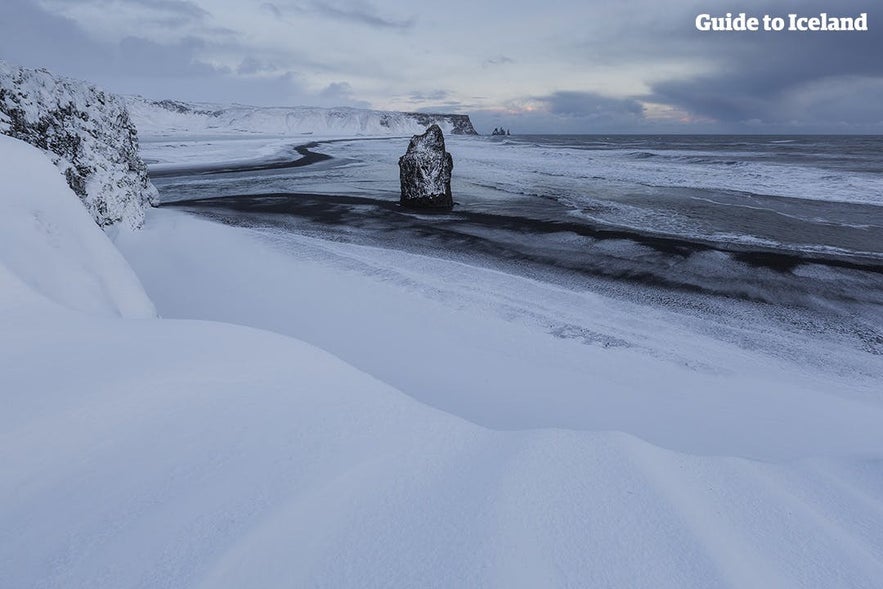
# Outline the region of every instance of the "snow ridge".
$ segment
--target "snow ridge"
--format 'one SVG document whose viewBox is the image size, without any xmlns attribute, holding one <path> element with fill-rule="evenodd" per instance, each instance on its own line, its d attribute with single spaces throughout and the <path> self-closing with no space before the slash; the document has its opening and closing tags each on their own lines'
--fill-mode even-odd
<svg viewBox="0 0 883 589">
<path fill-rule="evenodd" d="M 352 108 L 288 107 L 263 107 L 182 102 L 169 100 L 153 101 L 137 96 L 126 98 L 132 117 L 141 133 L 150 135 L 237 134 L 304 135 L 314 134 L 326 136 L 406 136 L 423 133 L 428 126 L 436 123 L 447 134 L 477 135 L 468 115 L 382 111 Z"/>
<path fill-rule="evenodd" d="M 156 313 L 138 278 L 104 232 L 96 226 L 46 154 L 23 141 L 0 135 L 0 249 L 0 307 L 5 312 L 15 307 L 17 316 L 24 316 L 23 309 L 35 301 L 52 301 L 61 307 L 96 316 L 136 318 L 152 318 Z M 38 313 L 42 315 L 51 311 L 45 303 Z M 0 372 L 0 381 L 6 375 Z"/>
<path fill-rule="evenodd" d="M 40 149 L 50 157 L 100 227 L 121 223 L 131 228 L 138 228 L 143 224 L 145 208 L 158 203 L 158 194 L 148 177 L 146 164 L 140 159 L 137 133 L 123 100 L 86 83 L 56 76 L 43 69 L 35 70 L 17 67 L 0 61 L 0 133 L 22 140 Z"/>
</svg>

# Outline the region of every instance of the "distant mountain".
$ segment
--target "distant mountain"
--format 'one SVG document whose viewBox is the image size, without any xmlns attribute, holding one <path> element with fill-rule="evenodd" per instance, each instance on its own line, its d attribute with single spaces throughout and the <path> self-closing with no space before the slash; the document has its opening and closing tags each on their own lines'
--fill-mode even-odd
<svg viewBox="0 0 883 589">
<path fill-rule="evenodd" d="M 429 125 L 438 124 L 446 134 L 477 135 L 468 115 L 382 111 L 352 108 L 288 107 L 259 107 L 243 105 L 225 105 L 202 103 L 190 103 L 171 100 L 155 101 L 136 96 L 126 98 L 131 115 L 141 135 L 253 134 L 345 136 L 406 136 L 424 132 Z"/>
</svg>

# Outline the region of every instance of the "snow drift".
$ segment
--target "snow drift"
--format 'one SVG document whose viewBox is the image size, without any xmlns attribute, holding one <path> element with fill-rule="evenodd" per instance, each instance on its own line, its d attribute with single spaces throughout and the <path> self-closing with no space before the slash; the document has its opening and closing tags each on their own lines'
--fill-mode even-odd
<svg viewBox="0 0 883 589">
<path fill-rule="evenodd" d="M 438 124 L 446 134 L 477 135 L 468 115 L 415 113 L 371 110 L 352 108 L 286 107 L 258 107 L 242 105 L 225 105 L 181 102 L 169 100 L 153 101 L 138 97 L 127 97 L 128 107 L 140 133 L 158 136 L 172 135 L 229 134 L 303 135 L 340 136 L 408 136 L 424 132 L 429 125 Z"/>
<path fill-rule="evenodd" d="M 704 455 L 661 448 L 628 433 L 542 429 L 497 432 L 427 406 L 299 339 L 241 326 L 199 320 L 125 320 L 111 315 L 139 316 L 147 309 L 138 283 L 45 156 L 26 144 L 0 136 L 0 488 L 0 587 L 492 587 L 874 587 L 883 575 L 883 497 L 880 476 L 879 401 L 853 402 L 871 425 L 854 418 L 814 435 L 831 453 L 799 449 L 800 460 L 753 460 L 708 450 L 721 431 L 710 426 L 688 430 L 684 445 L 705 450 Z M 153 289 L 174 296 L 174 305 L 214 313 L 249 305 L 306 319 L 333 317 L 316 329 L 390 363 L 389 327 L 407 325 L 425 341 L 491 334 L 472 347 L 500 362 L 463 375 L 502 395 L 494 410 L 504 418 L 521 393 L 535 396 L 539 414 L 554 400 L 542 386 L 513 390 L 498 380 L 514 367 L 536 367 L 538 348 L 571 351 L 545 364 L 555 370 L 569 357 L 601 364 L 623 353 L 555 339 L 500 320 L 479 305 L 483 288 L 513 300 L 530 294 L 523 279 L 512 289 L 494 288 L 511 279 L 496 272 L 440 273 L 451 266 L 380 252 L 301 240 L 293 252 L 255 233 L 195 219 L 177 211 L 155 210 L 142 231 L 119 233 L 131 258 L 156 279 Z M 603 398 L 596 411 L 608 412 L 619 376 L 595 371 L 574 386 L 573 395 Z M 661 423 L 678 390 L 651 390 L 631 409 Z M 654 379 L 649 360 L 629 351 L 635 381 Z M 420 286 L 423 274 L 460 292 L 460 298 Z M 791 435 L 772 414 L 766 430 L 786 430 L 767 441 L 781 448 Z M 825 403 L 824 419 L 849 418 L 844 404 Z M 607 309 L 593 296 L 582 301 L 600 318 Z M 757 397 L 732 394 L 733 406 L 752 404 Z M 468 403 L 453 386 L 445 393 L 462 407 Z M 433 385 L 425 365 L 408 371 Z M 734 361 L 754 366 L 757 356 L 744 352 Z M 745 438 L 755 438 L 756 423 L 746 423 Z M 862 441 L 843 435 L 852 430 L 864 433 Z M 439 370 L 454 371 L 424 354 Z"/>
<path fill-rule="evenodd" d="M 0 61 L 0 133 L 25 141 L 43 150 L 63 173 L 70 187 L 78 195 L 97 224 L 105 226 L 121 223 L 131 228 L 141 227 L 145 208 L 157 203 L 158 195 L 147 175 L 147 169 L 139 155 L 136 129 L 130 120 L 126 105 L 121 99 L 82 82 L 55 76 L 45 70 L 34 70 L 12 66 Z"/>
<path fill-rule="evenodd" d="M 152 317 L 155 312 L 137 277 L 101 229 L 97 227 L 46 155 L 24 142 L 0 135 L 0 264 L 0 305 L 19 304 L 23 292 L 27 291 L 69 308 L 93 314 L 129 317 Z"/>
</svg>

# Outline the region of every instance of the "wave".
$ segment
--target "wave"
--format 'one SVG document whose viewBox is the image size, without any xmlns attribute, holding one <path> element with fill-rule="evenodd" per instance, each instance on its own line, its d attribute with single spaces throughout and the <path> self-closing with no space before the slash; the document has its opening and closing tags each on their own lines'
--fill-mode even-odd
<svg viewBox="0 0 883 589">
<path fill-rule="evenodd" d="M 503 149 L 489 150 L 481 143 L 457 143 L 453 151 L 459 174 L 467 176 L 471 180 L 500 180 L 517 185 L 546 186 L 554 192 L 575 196 L 602 188 L 590 181 L 596 179 L 619 186 L 671 188 L 721 190 L 784 198 L 883 206 L 882 177 L 871 165 L 866 172 L 851 170 L 847 159 L 838 159 L 833 152 L 801 157 L 799 161 L 764 150 L 760 141 L 754 150 L 741 146 L 737 149 L 715 151 L 703 143 L 699 149 L 582 149 L 573 144 L 530 143 L 515 138 Z"/>
</svg>

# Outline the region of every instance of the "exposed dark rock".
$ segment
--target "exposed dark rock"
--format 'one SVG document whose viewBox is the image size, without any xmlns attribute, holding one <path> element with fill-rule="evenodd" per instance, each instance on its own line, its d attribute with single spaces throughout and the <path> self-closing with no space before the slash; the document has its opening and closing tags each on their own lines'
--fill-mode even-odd
<svg viewBox="0 0 883 589">
<path fill-rule="evenodd" d="M 27 142 L 44 151 L 61 171 L 70 187 L 80 198 L 98 225 L 105 226 L 123 223 L 135 229 L 143 223 L 145 208 L 158 203 L 158 193 L 148 178 L 147 169 L 139 154 L 137 134 L 125 104 L 121 99 L 82 82 L 55 76 L 45 70 L 34 70 L 12 66 L 0 61 L 0 133 Z"/>
<path fill-rule="evenodd" d="M 451 123 L 451 134 L 460 135 L 477 135 L 478 133 L 474 128 L 469 115 L 448 114 L 414 113 L 410 112 L 404 114 L 416 120 L 421 124 L 427 126 L 441 122 Z"/>
<path fill-rule="evenodd" d="M 197 114 L 209 116 L 218 116 L 220 111 L 204 109 L 198 109 L 187 103 L 179 101 L 166 99 L 167 100 L 152 101 L 137 97 L 138 98 L 149 104 L 153 104 L 169 111 L 181 114 Z"/>
<path fill-rule="evenodd" d="M 452 155 L 445 150 L 443 133 L 438 125 L 432 124 L 423 135 L 414 135 L 409 144 L 406 154 L 399 159 L 401 191 L 400 205 L 413 208 L 453 208 L 453 202 L 450 183 L 453 166 Z"/>
</svg>

